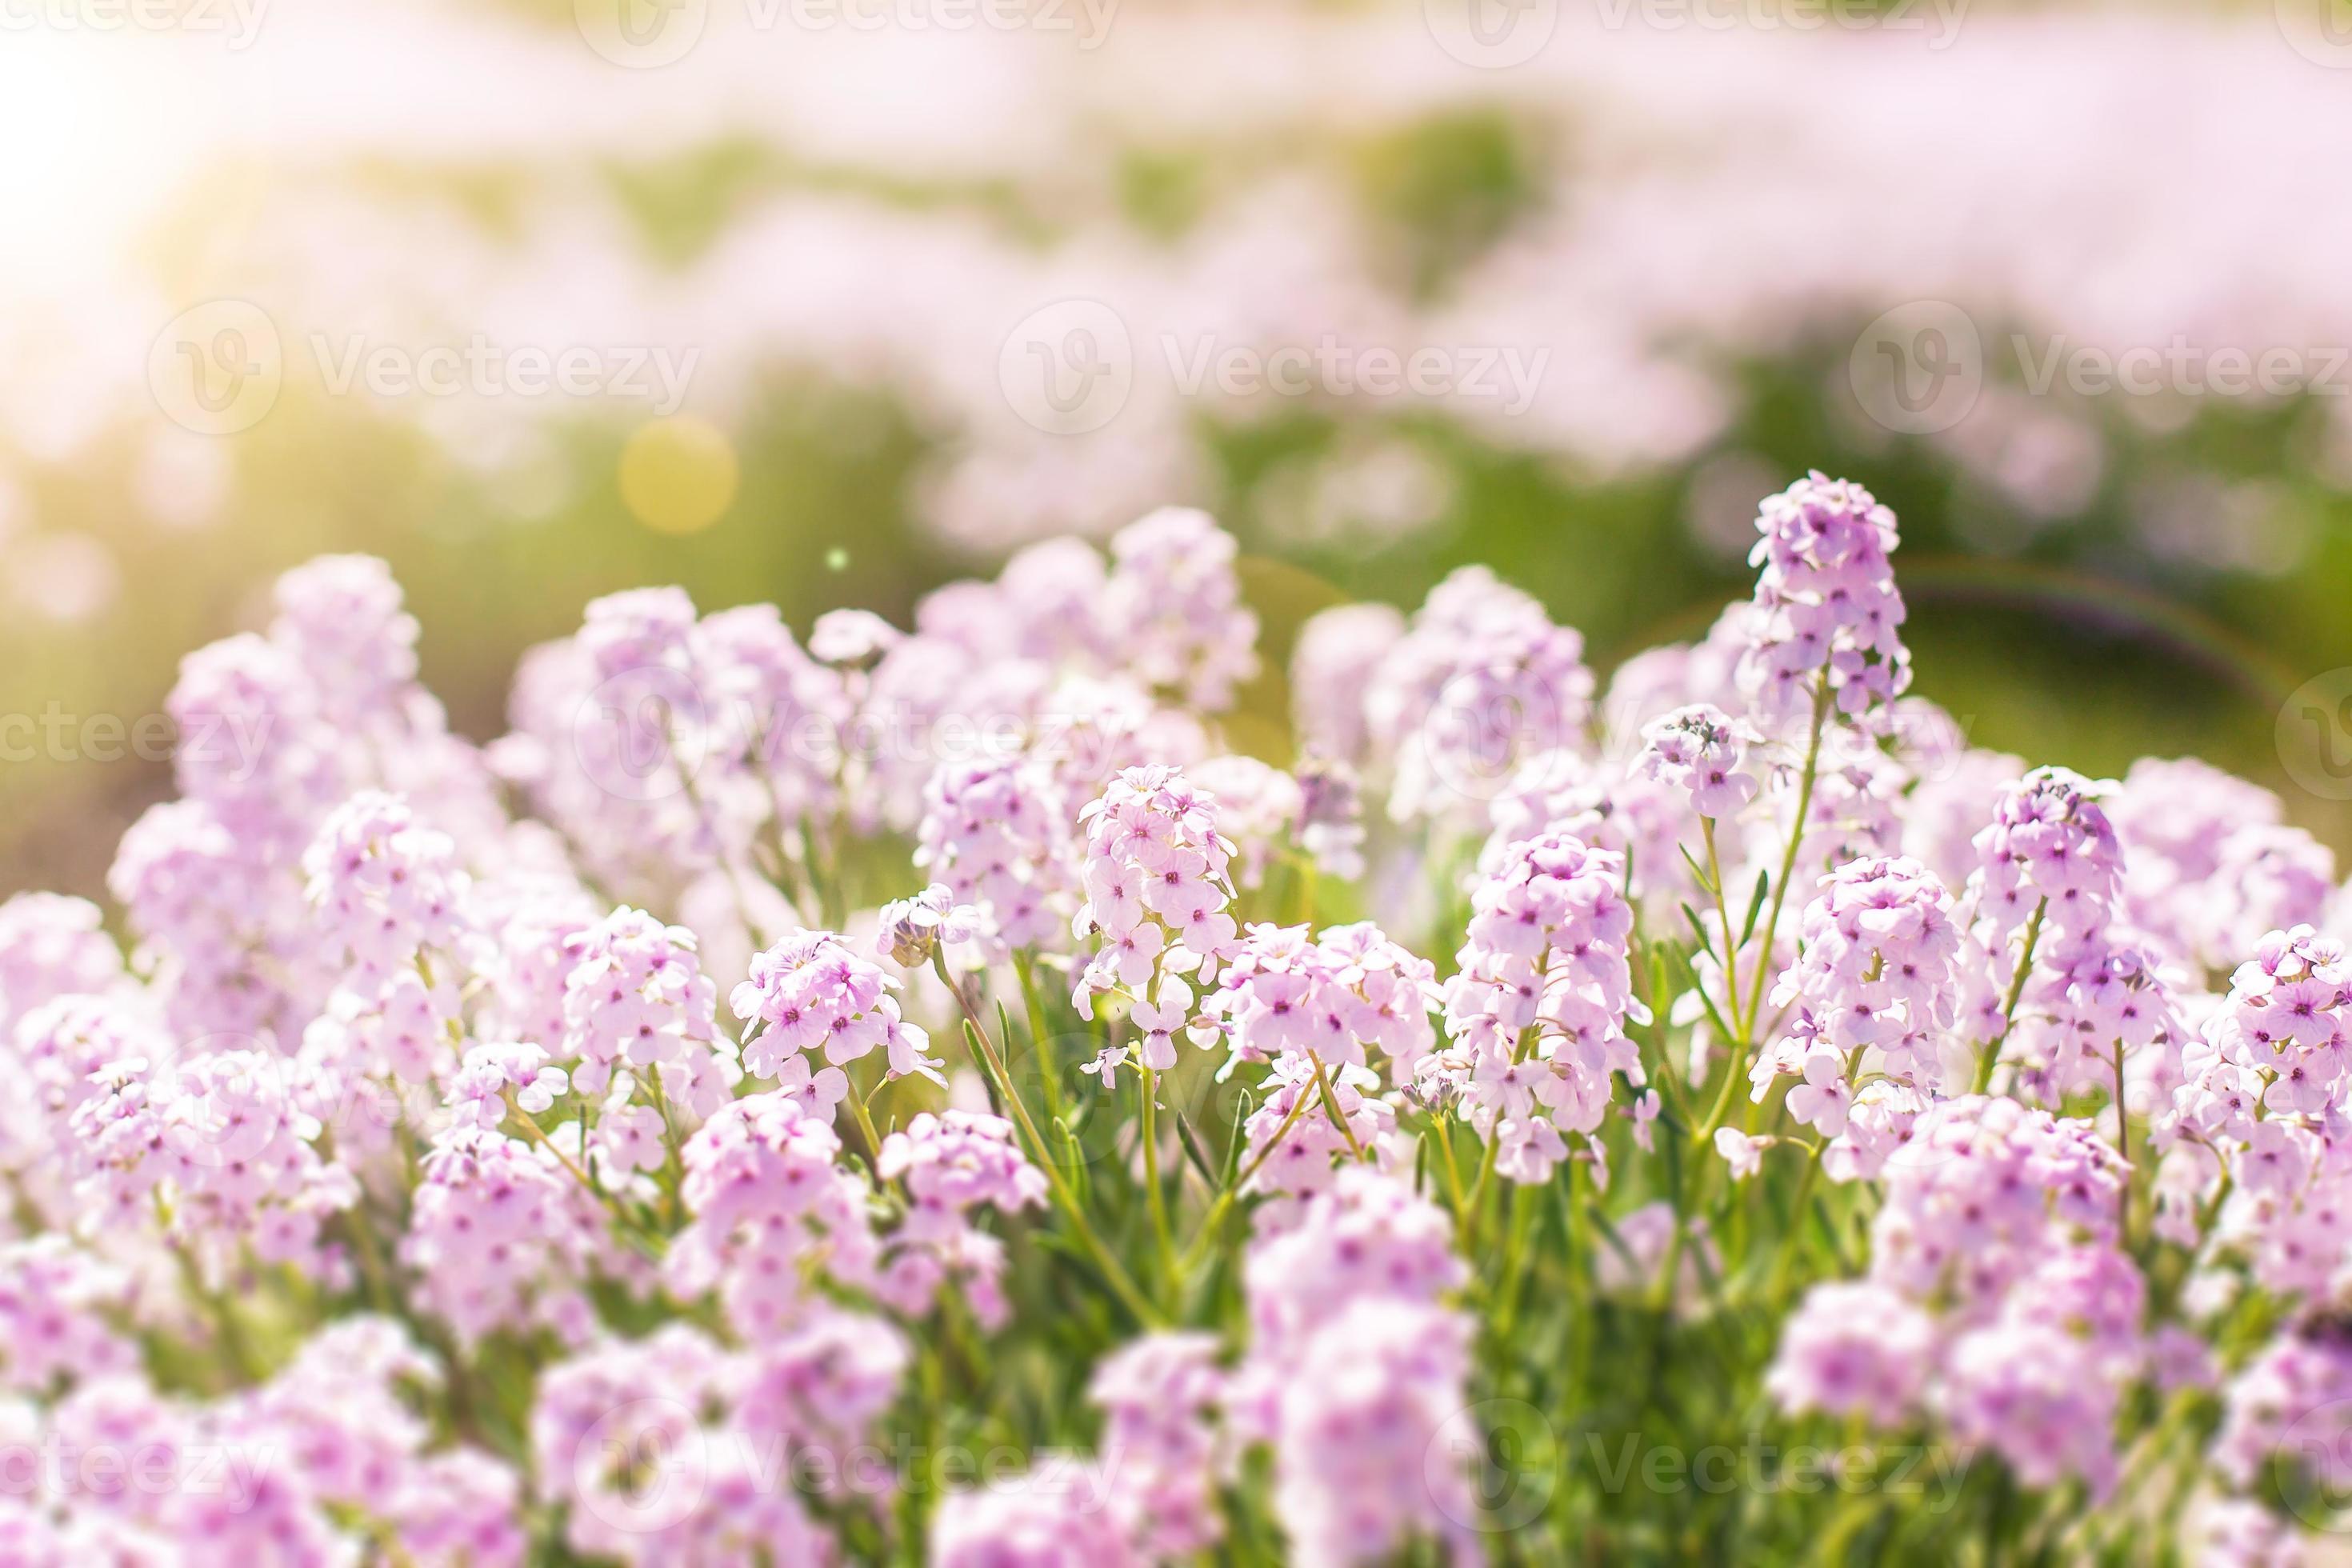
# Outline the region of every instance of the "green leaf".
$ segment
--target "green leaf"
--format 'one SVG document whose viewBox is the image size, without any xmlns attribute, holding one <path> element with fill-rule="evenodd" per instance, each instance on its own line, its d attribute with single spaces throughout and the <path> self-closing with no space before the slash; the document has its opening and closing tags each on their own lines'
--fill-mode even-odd
<svg viewBox="0 0 2352 1568">
<path fill-rule="evenodd" d="M 1181 1111 L 1172 1111 L 1184 1152 L 1204 1180 L 1213 1185 L 1216 1180 L 1214 1171 L 1190 1122 Z"/>
<path fill-rule="evenodd" d="M 1769 872 L 1768 868 L 1759 871 L 1744 922 L 1740 941 L 1743 947 L 1752 939 L 1758 921 L 1766 900 L 1769 884 Z"/>
<path fill-rule="evenodd" d="M 1254 1107 L 1253 1095 L 1245 1089 L 1237 1098 L 1225 1158 L 1217 1187 L 1220 1193 L 1231 1187 L 1237 1176 L 1245 1141 L 1244 1124 Z"/>
<path fill-rule="evenodd" d="M 1701 918 L 1686 901 L 1678 905 L 1696 938 L 1700 951 L 1706 952 L 1709 956 L 1717 956 Z"/>
</svg>

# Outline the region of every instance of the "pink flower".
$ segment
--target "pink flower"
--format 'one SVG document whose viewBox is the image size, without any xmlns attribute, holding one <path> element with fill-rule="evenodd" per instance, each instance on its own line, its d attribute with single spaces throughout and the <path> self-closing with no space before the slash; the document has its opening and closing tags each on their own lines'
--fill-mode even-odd
<svg viewBox="0 0 2352 1568">
<path fill-rule="evenodd" d="M 1678 709 L 1651 722 L 1643 732 L 1648 743 L 1643 764 L 1646 774 L 1683 790 L 1694 810 L 1703 817 L 1725 819 L 1756 797 L 1760 785 L 1753 774 L 1741 770 L 1745 739 L 1719 709 L 1702 704 Z"/>
<path fill-rule="evenodd" d="M 1832 1053 L 1813 1052 L 1805 1058 L 1801 1082 L 1789 1089 L 1786 1102 L 1790 1114 L 1801 1124 L 1811 1126 L 1825 1138 L 1835 1138 L 1843 1132 L 1853 1093 L 1845 1080 L 1843 1063 Z"/>
<path fill-rule="evenodd" d="M 1751 552 L 1750 563 L 1760 568 L 1748 625 L 1752 642 L 1742 661 L 1738 679 L 1762 715 L 1776 719 L 1808 710 L 1815 682 L 1826 683 L 1838 712 L 1855 717 L 1902 694 L 1909 683 L 1909 657 L 1897 634 L 1906 614 L 1887 558 L 1898 543 L 1895 515 L 1860 486 L 1815 472 L 1764 502 L 1756 524 L 1762 536 Z"/>
<path fill-rule="evenodd" d="M 1743 1180 L 1759 1171 L 1764 1151 L 1772 1144 L 1774 1139 L 1750 1137 L 1733 1128 L 1725 1127 L 1717 1129 L 1713 1142 L 1717 1153 L 1726 1160 L 1734 1180 Z"/>
<path fill-rule="evenodd" d="M 1934 1361 L 1937 1329 L 1924 1311 L 1882 1286 L 1861 1282 L 1815 1286 L 1784 1325 L 1779 1351 L 1766 1377 L 1766 1387 L 1782 1409 L 1795 1415 L 1819 1410 L 1836 1416 L 1860 1413 L 1875 1426 L 1891 1430 L 1905 1426 L 1917 1409 Z"/>
</svg>

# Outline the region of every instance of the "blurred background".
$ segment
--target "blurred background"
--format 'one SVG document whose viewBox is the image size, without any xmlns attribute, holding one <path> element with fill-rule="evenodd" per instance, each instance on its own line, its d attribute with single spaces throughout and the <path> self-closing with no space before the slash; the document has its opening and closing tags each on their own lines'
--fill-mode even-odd
<svg viewBox="0 0 2352 1568">
<path fill-rule="evenodd" d="M 160 706 L 184 651 L 262 620 L 273 574 L 325 550 L 387 556 L 422 622 L 425 673 L 468 734 L 498 734 L 515 658 L 615 588 L 679 582 L 706 607 L 772 599 L 797 628 L 845 603 L 904 619 L 921 593 L 1055 532 L 1105 533 L 1162 501 L 1203 504 L 1241 536 L 1269 658 L 1236 739 L 1277 758 L 1286 744 L 1280 666 L 1299 619 L 1343 597 L 1413 604 L 1452 565 L 1484 560 L 1584 631 L 1596 666 L 1701 630 L 1746 584 L 1755 501 L 1811 467 L 1862 479 L 1900 512 L 1918 685 L 1986 744 L 2109 774 L 2143 754 L 2200 753 L 2284 792 L 2292 817 L 2352 849 L 2352 289 L 2342 147 L 2352 143 L 2352 20 L 2335 1 L 2102 9 L 1942 0 L 0 0 L 0 887 L 97 891 L 121 826 L 170 786 Z"/>
</svg>

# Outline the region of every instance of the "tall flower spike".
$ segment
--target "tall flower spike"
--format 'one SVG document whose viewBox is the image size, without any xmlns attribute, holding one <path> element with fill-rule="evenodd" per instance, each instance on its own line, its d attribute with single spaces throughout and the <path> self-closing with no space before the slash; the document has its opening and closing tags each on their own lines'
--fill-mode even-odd
<svg viewBox="0 0 2352 1568">
<path fill-rule="evenodd" d="M 1553 624 L 1538 600 L 1499 581 L 1484 566 L 1461 567 L 1436 586 L 1375 671 L 1364 696 L 1366 721 L 1374 747 L 1395 767 L 1389 814 L 1399 822 L 1474 816 L 1524 762 L 1551 751 L 1581 749 L 1595 686 L 1579 631 Z"/>
<path fill-rule="evenodd" d="M 659 1089 L 686 1115 L 699 1120 L 729 1099 L 740 1070 L 717 1041 L 716 985 L 702 971 L 693 932 L 625 906 L 565 943 L 572 963 L 563 983 L 562 1047 L 577 1063 L 572 1081 L 583 1094 L 602 1094 L 618 1068 L 643 1078 L 657 1075 Z"/>
<path fill-rule="evenodd" d="M 1749 562 L 1759 569 L 1749 625 L 1752 641 L 1740 668 L 1739 682 L 1762 717 L 1775 721 L 1809 710 L 1815 683 L 1825 682 L 1838 711 L 1853 718 L 1902 694 L 1909 683 L 1909 658 L 1898 634 L 1906 612 L 1888 559 L 1899 541 L 1895 515 L 1860 486 L 1815 472 L 1762 504 L 1757 523 L 1760 536 Z"/>
<path fill-rule="evenodd" d="M 1215 801 L 1172 768 L 1147 767 L 1124 770 L 1079 815 L 1087 835 L 1083 880 L 1087 899 L 1073 922 L 1076 934 L 1098 938 L 1097 950 L 1078 978 L 1074 996 L 1082 1014 L 1091 1017 L 1094 998 L 1121 989 L 1147 1003 L 1157 998 L 1144 994 L 1158 975 L 1186 975 L 1223 962 L 1235 938 L 1229 866 L 1235 848 L 1217 830 Z"/>
<path fill-rule="evenodd" d="M 1612 1100 L 1615 1073 L 1639 1086 L 1644 1071 L 1623 1026 L 1633 1007 L 1627 948 L 1634 914 L 1623 896 L 1624 858 L 1554 832 L 1512 846 L 1501 868 L 1475 890 L 1466 941 L 1444 1000 L 1449 1045 L 1423 1062 L 1423 1088 L 1454 1100 L 1484 1136 L 1499 1142 L 1498 1171 L 1518 1182 L 1544 1182 L 1568 1152 L 1560 1132 L 1593 1133 Z"/>
<path fill-rule="evenodd" d="M 1802 914 L 1800 959 L 1779 978 L 1770 1001 L 1789 1017 L 1784 1036 L 1759 1057 L 1750 1072 L 1754 1096 L 1760 1103 L 1777 1076 L 1797 1078 L 1787 1100 L 1790 1114 L 1827 1139 L 1843 1139 L 1856 1104 L 1857 1066 L 1872 1076 L 1932 1094 L 1944 1089 L 1939 1049 L 1954 1021 L 1959 988 L 1957 968 L 1962 943 L 1948 894 L 1926 868 L 1906 858 L 1853 861 L 1831 875 Z M 1893 1103 L 1881 1098 L 1871 1104 L 1891 1110 Z"/>
<path fill-rule="evenodd" d="M 2063 932 L 2091 934 L 2105 923 L 2118 896 L 2122 867 L 2121 845 L 2099 802 L 2112 786 L 2093 782 L 2063 767 L 2036 768 L 2000 795 L 1992 822 L 1975 839 L 1980 865 L 1977 906 L 1996 938 L 2015 931 L 2047 900 L 2046 920 Z"/>
</svg>

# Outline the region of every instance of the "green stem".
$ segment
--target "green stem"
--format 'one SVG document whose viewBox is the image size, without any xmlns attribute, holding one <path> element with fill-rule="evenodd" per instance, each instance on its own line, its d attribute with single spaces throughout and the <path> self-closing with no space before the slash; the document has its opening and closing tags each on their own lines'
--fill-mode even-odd
<svg viewBox="0 0 2352 1568">
<path fill-rule="evenodd" d="M 1438 1145 L 1442 1171 L 1451 1202 L 1457 1228 L 1463 1224 L 1465 1212 L 1465 1197 L 1445 1118 L 1442 1112 L 1433 1117 L 1433 1128 Z"/>
<path fill-rule="evenodd" d="M 1320 1098 L 1330 1120 L 1347 1142 L 1352 1157 L 1360 1162 L 1365 1156 L 1365 1152 L 1359 1139 L 1350 1127 L 1337 1102 L 1324 1067 L 1318 1053 L 1310 1050 L 1308 1056 Z"/>
<path fill-rule="evenodd" d="M 2013 1027 L 2014 1016 L 2032 968 L 2047 908 L 2047 898 L 2040 899 L 2027 923 L 2023 951 L 2003 1003 L 2003 1025 L 2000 1034 L 1989 1043 L 1980 1058 L 1974 1086 L 1975 1094 L 1988 1093 L 1999 1055 Z"/>
<path fill-rule="evenodd" d="M 648 1065 L 643 1079 L 652 1106 L 662 1120 L 666 1158 L 656 1179 L 664 1193 L 670 1224 L 677 1225 L 683 1216 L 682 1184 L 683 1178 L 682 1146 L 673 1112 L 660 1082 L 658 1064 Z M 586 1127 L 583 1110 L 583 1131 L 584 1150 Z"/>
<path fill-rule="evenodd" d="M 1486 1209 L 1486 1193 L 1493 1179 L 1498 1158 L 1499 1136 L 1491 1130 L 1485 1144 L 1478 1173 L 1470 1196 L 1465 1224 L 1461 1233 L 1466 1253 L 1475 1259 L 1479 1234 L 1484 1230 L 1484 1218 Z"/>
<path fill-rule="evenodd" d="M 1780 1238 L 1779 1254 L 1764 1296 L 1771 1310 L 1778 1310 L 1783 1303 L 1790 1269 L 1800 1247 L 1800 1237 L 1807 1220 L 1809 1208 L 1822 1167 L 1822 1143 L 1814 1143 L 1811 1147 L 1797 1192 L 1789 1233 Z"/>
<path fill-rule="evenodd" d="M 949 975 L 943 961 L 935 953 L 933 964 L 963 1012 L 967 1043 L 982 1064 L 1029 1143 L 1033 1156 L 1046 1177 L 1050 1192 L 1079 1241 L 1096 1263 L 1110 1289 L 1145 1327 L 1159 1327 L 1162 1319 L 1118 1261 L 1087 1220 L 1007 1072 L 1002 1059 L 979 1021 L 967 991 Z"/>
<path fill-rule="evenodd" d="M 214 1325 L 231 1369 L 247 1384 L 257 1384 L 267 1380 L 268 1371 L 255 1353 L 227 1296 L 206 1286 L 198 1264 L 184 1239 L 170 1236 L 171 1212 L 159 1189 L 153 1194 L 155 1213 L 168 1247 L 176 1260 L 184 1289 L 204 1308 Z"/>
<path fill-rule="evenodd" d="M 869 1157 L 874 1163 L 877 1176 L 882 1146 L 882 1142 L 864 1097 L 856 1093 L 854 1088 L 846 1099 L 853 1111 L 855 1120 L 866 1144 Z"/>
<path fill-rule="evenodd" d="M 2117 1118 L 2117 1149 L 2124 1164 L 2120 1178 L 2117 1204 L 2118 1247 L 2127 1255 L 2130 1250 L 2130 1222 L 2133 1188 L 2123 1040 L 2119 1037 L 2114 1043 L 2113 1062 L 2115 1076 L 2115 1108 Z"/>
<path fill-rule="evenodd" d="M 1727 1076 L 1705 1124 L 1695 1132 L 1693 1144 L 1706 1145 L 1724 1122 L 1735 1089 L 1748 1074 L 1774 944 L 1806 828 L 1811 803 L 1817 784 L 1821 747 L 1831 700 L 1825 674 L 1817 684 L 1805 759 L 1801 775 L 1795 816 L 1777 879 L 1771 890 L 1769 914 L 1760 930 L 1760 944 L 1744 1018 L 1740 1014 L 1737 994 L 1733 994 L 1734 1026 L 1739 1034 Z"/>
<path fill-rule="evenodd" d="M 1531 1191 L 1524 1186 L 1515 1187 L 1510 1199 L 1510 1215 L 1506 1236 L 1504 1271 L 1496 1302 L 1494 1337 L 1497 1344 L 1508 1345 L 1516 1319 L 1526 1247 L 1528 1224 L 1534 1206 Z"/>
<path fill-rule="evenodd" d="M 1147 1066 L 1139 1068 L 1139 1131 L 1148 1206 L 1160 1255 L 1163 1277 L 1176 1279 L 1177 1259 L 1163 1184 L 1160 1177 L 1156 1115 L 1156 1074 Z"/>
<path fill-rule="evenodd" d="M 507 1103 L 508 1113 L 519 1122 L 533 1142 L 552 1154 L 562 1168 L 575 1179 L 582 1187 L 608 1205 L 612 1203 L 611 1195 L 604 1192 L 572 1158 L 551 1141 L 529 1112 L 522 1110 L 509 1097 Z"/>
<path fill-rule="evenodd" d="M 529 1112 L 522 1110 L 509 1096 L 506 1103 L 509 1117 L 519 1121 L 532 1141 L 553 1156 L 562 1167 L 609 1214 L 619 1229 L 635 1233 L 642 1247 L 651 1247 L 656 1257 L 667 1244 L 667 1237 L 651 1228 L 636 1215 L 615 1194 L 598 1186 L 577 1163 L 549 1138 Z"/>
<path fill-rule="evenodd" d="M 1724 984 L 1731 1013 L 1730 1024 L 1745 1039 L 1747 1031 L 1741 1009 L 1738 969 L 1738 958 L 1740 940 L 1730 921 L 1718 854 L 1714 818 L 1701 816 L 1700 821 L 1709 878 L 1711 881 L 1724 943 Z"/>
<path fill-rule="evenodd" d="M 1056 1054 L 1046 1026 L 1042 1001 L 1035 985 L 1034 966 L 1025 952 L 1014 952 L 1012 960 L 1024 1000 L 1049 1121 L 1065 1122 L 1066 1110 Z"/>
<path fill-rule="evenodd" d="M 1468 1227 L 1463 1235 L 1468 1252 L 1475 1258 L 1477 1233 L 1483 1230 L 1488 1192 L 1497 1163 L 1499 1151 L 1499 1116 L 1486 1135 L 1477 1180 L 1471 1195 L 1468 1216 Z M 1538 1026 L 1531 1025 L 1522 1031 L 1514 1054 L 1514 1065 L 1524 1062 L 1531 1052 L 1538 1037 Z"/>
<path fill-rule="evenodd" d="M 353 1239 L 353 1247 L 372 1303 L 379 1313 L 388 1317 L 400 1315 L 399 1306 L 394 1295 L 388 1265 L 373 1225 L 365 1212 L 364 1193 L 344 1212 L 346 1226 Z"/>
<path fill-rule="evenodd" d="M 1311 1102 L 1310 1097 L 1301 1091 L 1272 1135 L 1216 1198 L 1203 1218 L 1194 1240 L 1187 1248 L 1179 1271 L 1187 1276 L 1198 1266 L 1201 1257 L 1239 1194 L 1277 1148 Z"/>
</svg>

